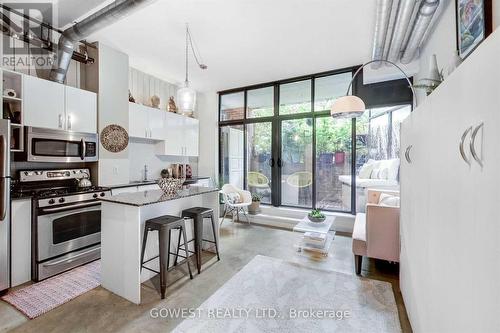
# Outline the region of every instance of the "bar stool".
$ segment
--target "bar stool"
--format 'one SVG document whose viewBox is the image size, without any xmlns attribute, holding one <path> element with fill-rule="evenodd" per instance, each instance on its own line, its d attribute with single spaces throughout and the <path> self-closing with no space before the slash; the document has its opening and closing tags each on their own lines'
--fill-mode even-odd
<svg viewBox="0 0 500 333">
<path fill-rule="evenodd" d="M 144 268 L 160 275 L 160 279 L 161 299 L 164 299 L 167 285 L 167 273 L 169 270 L 169 263 L 170 255 L 176 255 L 174 265 L 175 267 L 177 264 L 177 260 L 179 256 L 180 238 L 181 232 L 185 241 L 186 241 L 185 221 L 182 217 L 166 215 L 147 220 L 145 224 L 145 228 L 143 238 L 141 257 L 141 272 L 143 267 Z M 144 261 L 145 250 L 149 231 L 158 231 L 159 243 L 159 255 Z M 179 230 L 179 238 L 176 253 L 170 252 L 170 245 L 171 231 L 174 230 Z M 158 272 L 143 265 L 157 258 L 159 258 L 160 266 L 160 271 Z M 193 279 L 188 257 L 188 248 L 185 242 L 184 249 L 186 256 L 180 256 L 186 260 L 188 268 L 190 279 Z"/>
<path fill-rule="evenodd" d="M 217 258 L 218 262 L 220 259 L 218 247 L 218 240 L 217 240 L 215 224 L 213 209 L 202 207 L 193 207 L 182 211 L 182 218 L 192 218 L 194 221 L 194 239 L 188 242 L 194 241 L 195 245 L 195 251 L 190 251 L 190 253 L 194 253 L 196 256 L 198 275 L 201 270 L 201 259 L 202 245 L 203 241 L 215 244 Z M 214 241 L 203 239 L 203 223 L 205 218 L 210 218 L 211 220 Z"/>
</svg>

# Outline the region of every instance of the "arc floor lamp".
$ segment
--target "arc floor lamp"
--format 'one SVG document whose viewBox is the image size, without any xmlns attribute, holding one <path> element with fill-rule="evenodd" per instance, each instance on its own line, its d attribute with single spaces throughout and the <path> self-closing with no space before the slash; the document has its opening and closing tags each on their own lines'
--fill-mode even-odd
<svg viewBox="0 0 500 333">
<path fill-rule="evenodd" d="M 333 104 L 331 108 L 331 116 L 334 118 L 355 118 L 360 116 L 364 113 L 366 109 L 364 101 L 360 98 L 353 95 L 349 95 L 354 81 L 357 76 L 363 68 L 372 63 L 381 62 L 389 64 L 395 67 L 403 74 L 405 79 L 406 79 L 413 94 L 413 109 L 415 109 L 417 105 L 417 97 L 411 81 L 404 71 L 398 65 L 393 62 L 386 60 L 372 60 L 362 65 L 357 71 L 356 71 L 351 80 L 348 87 L 346 95 L 337 99 Z"/>
</svg>

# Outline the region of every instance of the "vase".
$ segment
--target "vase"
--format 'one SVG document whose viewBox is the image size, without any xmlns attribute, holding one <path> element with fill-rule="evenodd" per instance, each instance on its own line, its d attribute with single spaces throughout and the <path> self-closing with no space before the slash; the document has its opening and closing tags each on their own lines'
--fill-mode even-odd
<svg viewBox="0 0 500 333">
<path fill-rule="evenodd" d="M 429 70 L 428 79 L 438 82 L 442 80 L 441 79 L 440 73 L 438 67 L 437 61 L 437 57 L 434 53 L 430 58 L 429 66 Z"/>
</svg>

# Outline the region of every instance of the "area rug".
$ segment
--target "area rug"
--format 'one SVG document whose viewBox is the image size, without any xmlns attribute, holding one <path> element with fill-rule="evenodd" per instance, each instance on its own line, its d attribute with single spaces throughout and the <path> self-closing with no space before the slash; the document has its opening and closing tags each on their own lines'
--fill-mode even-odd
<svg viewBox="0 0 500 333">
<path fill-rule="evenodd" d="M 338 332 L 400 332 L 401 328 L 391 284 L 337 272 L 319 270 L 277 259 L 259 255 L 254 258 L 197 309 L 191 311 L 174 330 L 174 332 Z"/>
<path fill-rule="evenodd" d="M 1 298 L 16 308 L 29 318 L 33 319 L 95 288 L 100 285 L 101 265 L 100 260 L 98 260 L 64 273 L 40 282 L 9 293 Z"/>
</svg>

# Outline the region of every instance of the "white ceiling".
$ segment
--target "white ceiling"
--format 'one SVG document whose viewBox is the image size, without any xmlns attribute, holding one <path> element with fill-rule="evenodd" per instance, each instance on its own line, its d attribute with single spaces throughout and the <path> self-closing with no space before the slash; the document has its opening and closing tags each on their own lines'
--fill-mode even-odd
<svg viewBox="0 0 500 333">
<path fill-rule="evenodd" d="M 70 26 L 73 22 L 77 21 L 89 15 L 95 11 L 114 1 L 112 0 L 53 0 L 56 7 L 57 16 L 56 14 L 57 22 L 55 22 L 56 27 L 62 28 Z"/>
<path fill-rule="evenodd" d="M 192 33 L 204 61 L 209 67 L 204 72 L 195 66 L 194 59 L 190 59 L 190 79 L 193 87 L 201 91 L 216 91 L 335 69 L 360 64 L 370 59 L 374 20 L 375 0 L 190 0 L 158 0 L 150 5 L 91 36 L 88 41 L 98 40 L 130 55 L 131 66 L 174 83 L 181 83 L 184 79 L 184 23 L 189 22 Z M 84 3 L 76 0 L 59 0 L 65 2 Z M 92 0 L 94 5 L 105 1 Z M 66 21 L 71 15 L 66 13 Z"/>
</svg>

